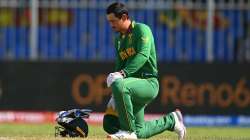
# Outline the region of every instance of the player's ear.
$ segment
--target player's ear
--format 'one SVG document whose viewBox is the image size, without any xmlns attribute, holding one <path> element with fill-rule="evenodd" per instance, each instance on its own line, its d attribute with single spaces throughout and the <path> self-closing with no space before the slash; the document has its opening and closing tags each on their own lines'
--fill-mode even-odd
<svg viewBox="0 0 250 140">
<path fill-rule="evenodd" d="M 123 13 L 121 19 L 124 21 L 128 19 L 128 15 L 124 14 Z"/>
</svg>

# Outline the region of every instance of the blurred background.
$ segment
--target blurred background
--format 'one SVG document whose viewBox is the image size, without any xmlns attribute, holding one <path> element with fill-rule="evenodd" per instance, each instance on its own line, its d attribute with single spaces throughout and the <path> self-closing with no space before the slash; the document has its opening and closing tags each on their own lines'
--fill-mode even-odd
<svg viewBox="0 0 250 140">
<path fill-rule="evenodd" d="M 47 122 L 54 121 L 54 112 L 75 108 L 85 108 L 92 109 L 97 117 L 91 121 L 101 122 L 103 113 L 111 91 L 106 86 L 105 80 L 108 73 L 113 72 L 114 60 L 115 56 L 113 43 L 115 34 L 111 29 L 106 19 L 106 7 L 115 0 L 0 0 L 0 122 Z M 190 126 L 223 126 L 227 125 L 238 126 L 250 126 L 250 2 L 246 0 L 120 0 L 128 6 L 130 19 L 150 25 L 155 38 L 160 76 L 160 91 L 157 99 L 148 106 L 146 110 L 147 118 L 172 111 L 177 107 L 183 110 L 186 124 Z"/>
</svg>

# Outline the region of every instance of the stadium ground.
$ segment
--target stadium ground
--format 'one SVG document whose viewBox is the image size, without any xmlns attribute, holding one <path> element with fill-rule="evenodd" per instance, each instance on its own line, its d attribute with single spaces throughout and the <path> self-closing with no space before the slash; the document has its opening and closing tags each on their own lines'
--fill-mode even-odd
<svg viewBox="0 0 250 140">
<path fill-rule="evenodd" d="M 0 140 L 53 140 L 57 138 L 54 138 L 54 124 L 23 124 L 3 123 L 5 124 L 0 124 Z M 187 140 L 225 140 L 249 140 L 250 138 L 250 128 L 230 127 L 191 127 L 189 128 L 188 129 L 188 135 Z M 90 129 L 88 138 L 85 140 L 95 140 L 103 139 L 107 138 L 105 133 L 100 125 L 90 125 Z M 163 133 L 154 137 L 150 138 L 152 140 L 163 140 L 161 139 L 173 140 L 177 139 L 176 135 L 172 133 L 166 132 Z M 69 138 L 62 138 L 62 140 L 67 140 L 71 138 Z M 81 138 L 76 138 L 79 139 Z"/>
</svg>

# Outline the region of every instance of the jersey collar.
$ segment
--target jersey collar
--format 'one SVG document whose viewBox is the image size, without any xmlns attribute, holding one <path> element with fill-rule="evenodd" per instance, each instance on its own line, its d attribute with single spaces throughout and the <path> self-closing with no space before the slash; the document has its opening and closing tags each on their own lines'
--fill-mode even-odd
<svg viewBox="0 0 250 140">
<path fill-rule="evenodd" d="M 126 33 L 127 34 L 121 34 L 120 32 L 120 37 L 123 38 L 127 35 L 131 34 L 135 26 L 135 21 L 131 21 L 131 23 Z"/>
<path fill-rule="evenodd" d="M 135 21 L 131 21 L 131 23 L 128 29 L 126 34 L 132 33 L 132 31 L 135 25 Z"/>
</svg>

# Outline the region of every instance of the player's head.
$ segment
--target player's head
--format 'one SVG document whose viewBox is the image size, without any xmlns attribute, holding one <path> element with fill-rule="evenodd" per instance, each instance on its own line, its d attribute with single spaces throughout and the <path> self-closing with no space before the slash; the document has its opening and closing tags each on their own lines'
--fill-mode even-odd
<svg viewBox="0 0 250 140">
<path fill-rule="evenodd" d="M 108 6 L 107 10 L 106 8 L 107 19 L 109 22 L 112 28 L 116 31 L 121 32 L 126 26 L 127 22 L 129 19 L 128 10 L 124 4 L 123 3 L 115 2 Z"/>
</svg>

